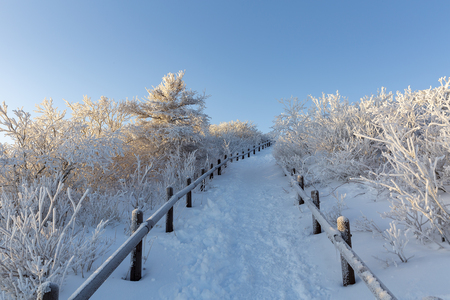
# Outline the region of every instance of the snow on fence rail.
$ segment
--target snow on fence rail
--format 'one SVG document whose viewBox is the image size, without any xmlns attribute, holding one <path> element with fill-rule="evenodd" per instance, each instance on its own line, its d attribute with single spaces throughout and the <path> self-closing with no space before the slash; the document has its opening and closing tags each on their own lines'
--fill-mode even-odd
<svg viewBox="0 0 450 300">
<path fill-rule="evenodd" d="M 311 198 L 308 197 L 304 190 L 303 176 L 298 175 L 297 180 L 287 171 L 285 167 L 282 167 L 285 175 L 289 177 L 292 185 L 298 195 L 299 204 L 306 204 L 312 213 L 313 217 L 313 234 L 318 234 L 323 229 L 331 241 L 335 246 L 341 255 L 341 260 L 343 280 L 344 286 L 355 283 L 354 272 L 358 275 L 377 299 L 387 300 L 392 299 L 397 299 L 381 281 L 375 275 L 355 252 L 351 249 L 350 230 L 348 219 L 342 216 L 338 218 L 338 229 L 334 228 L 326 219 L 322 212 L 320 211 L 319 192 L 315 190 L 311 192 Z M 295 168 L 292 173 L 295 174 Z"/>
<path fill-rule="evenodd" d="M 191 208 L 191 191 L 201 183 L 201 190 L 204 189 L 205 180 L 208 176 L 211 180 L 216 169 L 221 176 L 221 167 L 225 165 L 228 161 L 232 162 L 235 157 L 237 162 L 241 156 L 243 160 L 247 154 L 249 158 L 251 152 L 256 155 L 256 149 L 260 150 L 271 145 L 271 141 L 265 141 L 252 148 L 230 157 L 225 156 L 223 163 L 219 158 L 217 166 L 211 165 L 211 169 L 207 172 L 202 168 L 202 175 L 192 183 L 190 178 L 187 178 L 187 186 L 174 195 L 172 187 L 167 187 L 167 202 L 158 209 L 154 214 L 143 223 L 143 213 L 139 210 L 134 210 L 132 217 L 132 234 L 96 271 L 68 298 L 71 300 L 89 299 L 110 275 L 131 252 L 131 262 L 130 281 L 137 281 L 141 279 L 142 261 L 142 240 L 158 222 L 166 214 L 166 232 L 173 232 L 173 207 L 175 203 L 186 195 L 186 206 Z M 59 296 L 58 286 L 53 283 L 47 282 L 39 286 L 37 300 L 58 300 Z"/>
</svg>

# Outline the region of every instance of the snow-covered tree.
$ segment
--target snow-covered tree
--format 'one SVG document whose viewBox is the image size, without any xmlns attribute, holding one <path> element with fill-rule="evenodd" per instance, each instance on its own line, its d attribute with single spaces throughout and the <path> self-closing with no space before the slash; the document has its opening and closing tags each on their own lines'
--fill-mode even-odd
<svg viewBox="0 0 450 300">
<path fill-rule="evenodd" d="M 98 137 L 118 132 L 120 130 L 125 126 L 126 122 L 130 120 L 130 117 L 125 108 L 125 102 L 118 102 L 103 96 L 96 102 L 92 101 L 90 97 L 84 96 L 83 103 L 70 103 L 66 101 L 67 106 L 72 110 L 71 116 L 71 120 L 81 123 L 86 126 L 85 130 L 90 133 Z"/>
<path fill-rule="evenodd" d="M 141 101 L 133 100 L 127 102 L 128 110 L 132 116 L 136 118 L 136 125 L 131 129 L 131 134 L 135 148 L 142 157 L 144 153 L 149 153 L 153 156 L 161 158 L 166 158 L 168 153 L 174 153 L 179 147 L 184 151 L 190 152 L 197 149 L 197 144 L 205 134 L 207 127 L 209 118 L 203 111 L 205 107 L 205 100 L 208 96 L 204 94 L 199 95 L 194 91 L 186 89 L 186 85 L 183 80 L 184 72 L 181 71 L 177 74 L 170 73 L 164 76 L 161 84 L 151 89 L 147 89 L 149 95 Z"/>
</svg>

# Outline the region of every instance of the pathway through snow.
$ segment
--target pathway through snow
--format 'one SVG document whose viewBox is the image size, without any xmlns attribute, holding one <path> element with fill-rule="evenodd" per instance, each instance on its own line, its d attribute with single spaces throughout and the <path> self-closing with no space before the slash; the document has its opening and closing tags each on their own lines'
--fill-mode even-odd
<svg viewBox="0 0 450 300">
<path fill-rule="evenodd" d="M 302 252 L 303 236 L 310 234 L 301 230 L 299 212 L 287 191 L 291 190 L 286 179 L 269 151 L 265 150 L 257 155 L 231 164 L 221 176 L 216 176 L 206 193 L 195 195 L 196 199 L 194 205 L 205 204 L 202 208 L 188 213 L 189 209 L 183 209 L 176 223 L 174 238 L 165 241 L 165 248 L 175 250 L 174 255 L 182 267 L 173 284 L 160 288 L 159 294 L 161 298 L 198 299 L 315 299 L 326 298 L 327 291 L 321 289 L 318 279 L 308 259 L 309 254 Z"/>
<path fill-rule="evenodd" d="M 255 156 L 229 164 L 221 176 L 216 176 L 209 184 L 207 192 L 193 194 L 193 208 L 184 208 L 184 201 L 180 200 L 175 208 L 174 233 L 164 233 L 165 223 L 164 217 L 150 233 L 148 239 L 153 241 L 149 257 L 144 266 L 143 277 L 140 282 L 131 282 L 121 279 L 126 276 L 129 263 L 127 258 L 91 299 L 301 299 L 337 299 L 336 289 L 341 291 L 339 259 L 333 247 L 324 234 L 317 236 L 311 236 L 311 214 L 302 214 L 295 202 L 296 197 L 286 178 L 272 156 L 270 148 L 260 152 Z M 69 289 L 74 291 L 77 279 L 71 276 Z M 320 261 L 324 247 L 328 252 L 328 260 Z M 334 271 L 326 270 L 328 262 L 333 264 Z M 66 288 L 64 294 L 70 295 Z M 150 244 L 147 240 L 147 248 L 147 252 Z"/>
<path fill-rule="evenodd" d="M 187 216 L 176 223 L 176 238 L 169 247 L 176 247 L 179 252 L 189 254 L 178 256 L 178 265 L 184 265 L 175 283 L 171 287 L 173 294 L 163 292 L 161 296 L 195 299 L 205 298 L 230 299 L 299 299 L 326 298 L 326 291 L 317 288 L 319 283 L 305 253 L 302 253 L 302 237 L 307 233 L 300 231 L 299 212 L 286 192 L 291 188 L 268 150 L 258 155 L 231 165 L 221 177 L 214 180 L 208 192 L 203 195 L 207 205 L 193 218 Z"/>
</svg>

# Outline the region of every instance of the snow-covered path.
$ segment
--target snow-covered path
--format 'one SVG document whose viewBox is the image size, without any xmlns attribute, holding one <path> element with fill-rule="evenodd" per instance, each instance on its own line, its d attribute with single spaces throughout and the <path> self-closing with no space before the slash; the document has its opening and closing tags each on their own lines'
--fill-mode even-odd
<svg viewBox="0 0 450 300">
<path fill-rule="evenodd" d="M 203 195 L 206 205 L 193 216 L 186 215 L 176 226 L 176 237 L 166 246 L 177 248 L 178 252 L 189 254 L 176 256 L 183 268 L 171 288 L 173 295 L 167 294 L 168 299 L 175 297 L 193 299 L 207 298 L 230 299 L 315 299 L 326 298 L 326 291 L 317 288 L 318 283 L 313 271 L 314 267 L 308 263 L 308 255 L 302 252 L 302 236 L 307 233 L 300 231 L 299 212 L 295 207 L 291 198 L 286 193 L 290 188 L 280 169 L 275 163 L 268 150 L 258 155 L 231 165 L 221 177 L 214 180 L 208 192 Z"/>
</svg>

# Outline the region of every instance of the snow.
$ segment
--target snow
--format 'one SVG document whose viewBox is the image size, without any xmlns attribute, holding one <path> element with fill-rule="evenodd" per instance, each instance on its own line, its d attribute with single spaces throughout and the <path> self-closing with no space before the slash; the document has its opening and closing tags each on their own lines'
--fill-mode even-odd
<svg viewBox="0 0 450 300">
<path fill-rule="evenodd" d="M 143 264 L 143 278 L 138 282 L 125 281 L 130 263 L 129 257 L 122 263 L 90 299 L 216 299 L 373 299 L 373 295 L 358 277 L 355 285 L 342 287 L 340 255 L 325 234 L 312 235 L 311 213 L 305 205 L 299 206 L 296 193 L 271 154 L 271 147 L 248 158 L 232 163 L 210 182 L 205 192 L 192 193 L 193 208 L 186 208 L 184 198 L 178 202 L 174 210 L 174 233 L 165 233 L 165 217 L 151 230 L 144 243 L 143 253 L 149 257 Z M 423 245 L 412 239 L 405 250 L 408 256 L 415 255 L 406 263 L 397 262 L 397 266 L 385 263 L 399 258 L 383 251 L 383 238 L 373 238 L 371 233 L 355 231 L 352 227 L 352 239 L 353 249 L 398 299 L 421 299 L 432 296 L 450 300 L 450 290 L 447 283 L 450 274 L 448 249 L 435 250 L 433 245 Z M 380 219 L 378 212 L 386 211 L 390 205 L 386 199 L 379 199 L 373 188 L 357 183 L 346 184 L 331 182 L 326 185 L 305 188 L 308 195 L 312 189 L 319 189 L 321 196 L 321 210 L 325 211 L 334 205 L 334 199 L 329 195 L 332 190 L 341 185 L 337 190 L 340 194 L 347 194 L 345 201 L 348 208 L 342 212 L 353 225 L 362 212 L 370 219 L 374 219 L 384 231 L 388 226 L 389 221 Z M 68 275 L 65 284 L 61 289 L 60 299 L 66 299 L 86 280 L 80 276 Z M 108 229 L 108 234 L 117 238 L 111 254 L 127 239 L 122 226 Z"/>
</svg>

